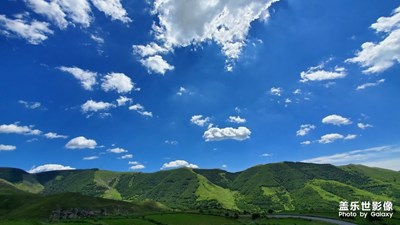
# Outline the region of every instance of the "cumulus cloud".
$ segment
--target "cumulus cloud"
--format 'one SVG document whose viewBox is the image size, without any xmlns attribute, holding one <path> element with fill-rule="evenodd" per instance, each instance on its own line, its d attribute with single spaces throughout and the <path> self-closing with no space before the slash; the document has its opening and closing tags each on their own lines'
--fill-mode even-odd
<svg viewBox="0 0 400 225">
<path fill-rule="evenodd" d="M 131 161 L 127 164 L 132 165 L 130 168 L 132 170 L 137 170 L 144 169 L 145 167 L 144 165 L 139 162 L 135 161 Z"/>
<path fill-rule="evenodd" d="M 53 31 L 49 28 L 49 24 L 45 22 L 41 22 L 34 20 L 28 22 L 28 21 L 23 18 L 10 19 L 5 16 L 0 14 L 0 27 L 1 29 L 0 34 L 10 37 L 14 37 L 14 36 L 25 39 L 29 43 L 35 45 L 39 44 L 46 40 L 50 34 L 53 34 Z"/>
<path fill-rule="evenodd" d="M 331 114 L 333 115 L 326 116 L 326 117 L 322 119 L 322 123 L 327 124 L 332 124 L 338 126 L 344 125 L 348 125 L 352 123 L 350 120 L 350 119 L 340 116 L 341 115 Z"/>
<path fill-rule="evenodd" d="M 18 103 L 22 104 L 25 108 L 32 109 L 37 109 L 41 107 L 41 103 L 39 102 L 28 102 L 23 100 L 19 100 Z"/>
<path fill-rule="evenodd" d="M 315 125 L 309 124 L 303 124 L 305 125 L 301 125 L 299 130 L 296 132 L 296 136 L 303 136 L 307 135 L 310 131 L 316 128 Z"/>
<path fill-rule="evenodd" d="M 336 133 L 330 133 L 332 134 L 328 134 L 321 136 L 321 137 L 319 141 L 319 143 L 326 144 L 331 143 L 339 139 L 343 139 L 344 137 L 343 135 Z"/>
<path fill-rule="evenodd" d="M 0 144 L 0 151 L 12 151 L 16 150 L 16 146 L 10 145 L 6 145 Z"/>
<path fill-rule="evenodd" d="M 197 165 L 193 164 L 190 163 L 184 160 L 174 160 L 176 161 L 167 162 L 169 163 L 164 163 L 160 169 L 162 170 L 169 169 L 184 167 L 191 168 L 200 168 Z"/>
<path fill-rule="evenodd" d="M 320 65 L 315 67 L 311 67 L 306 71 L 302 71 L 300 74 L 301 80 L 299 81 L 303 82 L 314 81 L 321 81 L 332 80 L 336 79 L 343 78 L 347 75 L 347 72 L 345 68 L 336 66 L 333 70 L 325 70 L 324 67 L 324 63 Z"/>
<path fill-rule="evenodd" d="M 129 168 L 132 170 L 140 170 L 145 168 L 145 166 L 141 164 L 137 164 L 139 165 L 134 165 Z"/>
<path fill-rule="evenodd" d="M 132 99 L 125 96 L 121 96 L 115 101 L 117 101 L 117 105 L 120 106 L 126 105 L 127 103 L 131 103 L 132 101 Z"/>
<path fill-rule="evenodd" d="M 281 96 L 281 95 L 283 91 L 284 90 L 280 87 L 272 87 L 269 92 L 271 95 L 277 96 Z"/>
<path fill-rule="evenodd" d="M 223 128 L 211 127 L 206 131 L 204 132 L 203 137 L 206 141 L 218 141 L 230 139 L 241 141 L 245 140 L 250 138 L 251 131 L 247 128 L 245 127 L 241 127 L 235 128 L 229 127 Z"/>
<path fill-rule="evenodd" d="M 113 90 L 119 93 L 125 93 L 129 92 L 134 88 L 135 84 L 135 83 L 132 82 L 131 78 L 126 75 L 122 73 L 110 73 L 108 74 L 103 77 L 101 86 L 104 91 L 109 91 Z"/>
<path fill-rule="evenodd" d="M 118 159 L 129 159 L 133 158 L 133 154 L 127 154 L 122 156 Z"/>
<path fill-rule="evenodd" d="M 27 126 L 21 126 L 17 123 L 13 123 L 15 124 L 6 124 L 0 125 L 0 133 L 14 134 L 31 135 L 39 135 L 43 132 L 37 129 L 34 129 L 34 127 L 33 125 Z"/>
<path fill-rule="evenodd" d="M 97 142 L 96 141 L 92 139 L 88 139 L 83 136 L 79 136 L 79 137 L 74 138 L 69 141 L 65 146 L 68 149 L 85 149 L 87 148 L 92 149 L 96 148 L 97 144 Z"/>
<path fill-rule="evenodd" d="M 42 165 L 39 166 L 35 167 L 34 167 L 27 172 L 32 173 L 38 173 L 50 171 L 65 170 L 75 170 L 75 168 L 68 166 L 66 166 L 58 164 L 46 164 Z"/>
<path fill-rule="evenodd" d="M 119 154 L 121 153 L 125 153 L 128 152 L 128 151 L 122 148 L 111 148 L 113 149 L 108 149 L 107 152 Z"/>
<path fill-rule="evenodd" d="M 341 134 L 335 133 L 332 133 L 321 136 L 321 138 L 317 141 L 322 144 L 327 144 L 335 142 L 337 140 L 343 139 L 344 140 L 351 140 L 356 138 L 358 136 L 354 134 L 349 134 L 346 136 L 345 136 Z"/>
<path fill-rule="evenodd" d="M 81 69 L 77 67 L 68 67 L 62 66 L 58 68 L 58 69 L 64 72 L 66 72 L 72 75 L 78 80 L 79 80 L 82 86 L 85 90 L 93 90 L 93 87 L 96 83 L 96 79 L 97 73 L 86 70 Z"/>
<path fill-rule="evenodd" d="M 97 156 L 87 156 L 89 157 L 84 157 L 83 160 L 89 161 L 90 160 L 94 160 L 100 158 Z"/>
<path fill-rule="evenodd" d="M 153 117 L 153 116 L 152 112 L 146 111 L 145 112 L 145 108 L 142 105 L 138 104 L 136 104 L 131 106 L 130 105 L 129 110 L 137 111 L 136 112 L 144 116 L 149 117 Z"/>
<path fill-rule="evenodd" d="M 361 123 L 357 123 L 357 125 L 360 129 L 364 130 L 368 128 L 372 128 L 373 126 L 373 125 Z"/>
<path fill-rule="evenodd" d="M 202 126 L 201 127 L 209 123 L 210 119 L 209 117 L 203 117 L 203 115 L 195 115 L 193 116 L 192 116 L 190 120 L 191 122 L 192 123 L 198 126 Z"/>
<path fill-rule="evenodd" d="M 228 121 L 234 123 L 240 124 L 242 123 L 246 123 L 246 119 L 242 118 L 239 116 L 229 116 Z"/>
<path fill-rule="evenodd" d="M 146 67 L 149 73 L 155 72 L 163 75 L 169 70 L 173 70 L 175 68 L 166 61 L 164 60 L 162 56 L 158 55 L 154 55 L 140 60 L 141 64 Z"/>
<path fill-rule="evenodd" d="M 118 20 L 124 23 L 129 23 L 133 21 L 128 17 L 128 15 L 126 11 L 123 7 L 120 0 L 91 0 L 91 1 L 96 8 L 108 16 L 110 16 L 112 20 Z"/>
<path fill-rule="evenodd" d="M 132 46 L 133 50 L 133 53 L 140 55 L 142 57 L 153 56 L 160 53 L 167 53 L 169 50 L 164 47 L 158 45 L 157 43 L 151 42 L 150 44 L 144 45 L 134 45 Z"/>
<path fill-rule="evenodd" d="M 157 0 L 154 3 L 153 12 L 158 18 L 158 23 L 153 26 L 153 31 L 156 39 L 163 43 L 168 48 L 186 47 L 192 45 L 197 45 L 211 40 L 221 46 L 222 52 L 227 58 L 226 70 L 232 70 L 232 65 L 234 60 L 238 59 L 243 48 L 246 44 L 248 32 L 253 21 L 260 20 L 266 21 L 269 16 L 268 10 L 272 3 L 278 0 L 253 0 L 225 1 L 219 0 L 207 2 L 176 0 L 171 1 Z M 187 13 L 192 11 L 196 9 L 196 13 Z"/>
<path fill-rule="evenodd" d="M 102 101 L 98 102 L 91 100 L 87 100 L 82 106 L 81 104 L 81 109 L 84 113 L 91 112 L 95 112 L 103 110 L 107 110 L 112 107 L 114 107 L 116 106 L 111 103 L 103 102 Z"/>
<path fill-rule="evenodd" d="M 69 137 L 65 135 L 60 135 L 56 133 L 52 132 L 47 132 L 49 133 L 44 134 L 45 137 L 49 139 L 59 139 L 57 138 L 65 139 Z"/>
<path fill-rule="evenodd" d="M 361 50 L 355 53 L 355 57 L 346 60 L 346 62 L 355 63 L 359 64 L 361 67 L 365 68 L 363 71 L 364 74 L 379 73 L 384 71 L 395 65 L 395 64 L 400 62 L 400 7 L 395 9 L 390 17 L 380 17 L 377 22 L 371 25 L 371 28 L 377 32 L 383 34 L 383 40 L 377 43 L 370 42 L 366 42 L 361 45 Z"/>
<path fill-rule="evenodd" d="M 361 85 L 357 86 L 356 90 L 363 90 L 369 87 L 372 87 L 377 86 L 385 82 L 385 79 L 381 79 L 375 82 L 369 83 L 365 83 Z"/>
</svg>

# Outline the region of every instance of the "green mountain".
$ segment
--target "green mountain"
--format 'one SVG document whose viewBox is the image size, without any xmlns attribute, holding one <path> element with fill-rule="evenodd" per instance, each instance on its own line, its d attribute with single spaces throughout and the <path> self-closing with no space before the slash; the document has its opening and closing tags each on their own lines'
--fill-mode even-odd
<svg viewBox="0 0 400 225">
<path fill-rule="evenodd" d="M 44 203 L 49 208 L 60 208 L 57 202 L 65 202 L 59 199 L 90 198 L 87 202 L 94 202 L 103 208 L 110 204 L 116 204 L 116 201 L 106 202 L 110 200 L 124 200 L 117 203 L 123 208 L 132 207 L 129 202 L 151 202 L 154 208 L 166 208 L 181 210 L 192 210 L 223 209 L 235 211 L 268 211 L 266 210 L 297 212 L 337 212 L 339 201 L 343 200 L 352 201 L 392 201 L 395 209 L 399 210 L 400 202 L 400 172 L 356 165 L 351 165 L 338 167 L 326 164 L 316 164 L 292 162 L 283 162 L 256 166 L 240 172 L 232 173 L 217 169 L 195 169 L 183 168 L 152 173 L 116 172 L 93 169 L 87 170 L 73 170 L 45 172 L 36 174 L 30 174 L 22 170 L 10 168 L 0 168 L 0 197 L 8 196 L 16 199 L 10 200 L 8 204 L 0 203 L 0 210 L 8 209 L 11 213 L 18 205 L 20 214 L 24 212 L 19 203 L 32 199 L 38 203 L 30 207 L 40 207 Z M 80 195 L 75 197 L 70 195 Z M 73 201 L 70 206 L 74 205 Z"/>
</svg>

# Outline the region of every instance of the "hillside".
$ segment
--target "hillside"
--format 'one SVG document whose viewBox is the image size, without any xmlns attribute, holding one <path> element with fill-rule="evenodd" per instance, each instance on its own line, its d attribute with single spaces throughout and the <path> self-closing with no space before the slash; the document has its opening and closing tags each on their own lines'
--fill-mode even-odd
<svg viewBox="0 0 400 225">
<path fill-rule="evenodd" d="M 184 210 L 213 209 L 224 209 L 236 211 L 264 211 L 271 210 L 275 211 L 318 212 L 337 212 L 338 202 L 342 200 L 355 201 L 381 201 L 390 200 L 397 209 L 400 204 L 400 172 L 393 171 L 356 165 L 338 167 L 331 165 L 325 165 L 305 163 L 284 162 L 256 166 L 240 172 L 232 173 L 217 169 L 193 169 L 183 168 L 152 173 L 114 172 L 94 169 L 83 170 L 54 171 L 35 174 L 29 174 L 22 170 L 10 168 L 0 168 L 0 185 L 21 196 L 36 198 L 38 196 L 29 193 L 39 193 L 45 196 L 66 193 L 77 193 L 84 196 L 99 197 L 108 199 L 138 202 L 151 200 L 170 208 Z"/>
</svg>

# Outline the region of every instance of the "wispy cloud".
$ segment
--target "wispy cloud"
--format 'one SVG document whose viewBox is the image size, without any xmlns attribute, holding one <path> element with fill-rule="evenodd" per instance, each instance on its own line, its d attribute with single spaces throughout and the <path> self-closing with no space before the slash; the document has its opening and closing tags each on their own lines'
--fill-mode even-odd
<svg viewBox="0 0 400 225">
<path fill-rule="evenodd" d="M 322 156 L 314 158 L 304 160 L 301 162 L 324 164 L 344 165 L 349 164 L 361 164 L 369 166 L 373 166 L 395 170 L 400 170 L 400 146 L 380 146 L 366 149 L 349 151 L 348 152 L 338 153 L 331 155 Z"/>
</svg>

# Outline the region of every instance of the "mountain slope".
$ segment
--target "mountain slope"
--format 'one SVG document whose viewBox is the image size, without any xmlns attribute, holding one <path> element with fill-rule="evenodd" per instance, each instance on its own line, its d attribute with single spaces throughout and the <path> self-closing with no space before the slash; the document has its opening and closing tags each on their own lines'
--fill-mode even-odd
<svg viewBox="0 0 400 225">
<path fill-rule="evenodd" d="M 242 211 L 266 211 L 270 209 L 277 211 L 337 211 L 338 202 L 342 200 L 355 201 L 382 201 L 391 200 L 396 208 L 400 205 L 400 172 L 355 165 L 339 166 L 304 163 L 284 162 L 256 166 L 240 172 L 232 173 L 217 169 L 193 169 L 183 168 L 152 173 L 117 172 L 96 170 L 98 169 L 84 170 L 54 171 L 35 174 L 29 174 L 22 170 L 7 168 L 0 168 L 0 177 L 4 183 L 16 190 L 22 190 L 29 188 L 28 183 L 34 186 L 30 191 L 47 195 L 70 192 L 79 193 L 87 196 L 107 198 L 116 200 L 135 201 L 153 200 L 171 208 L 184 210 L 195 209 L 224 209 Z"/>
</svg>

